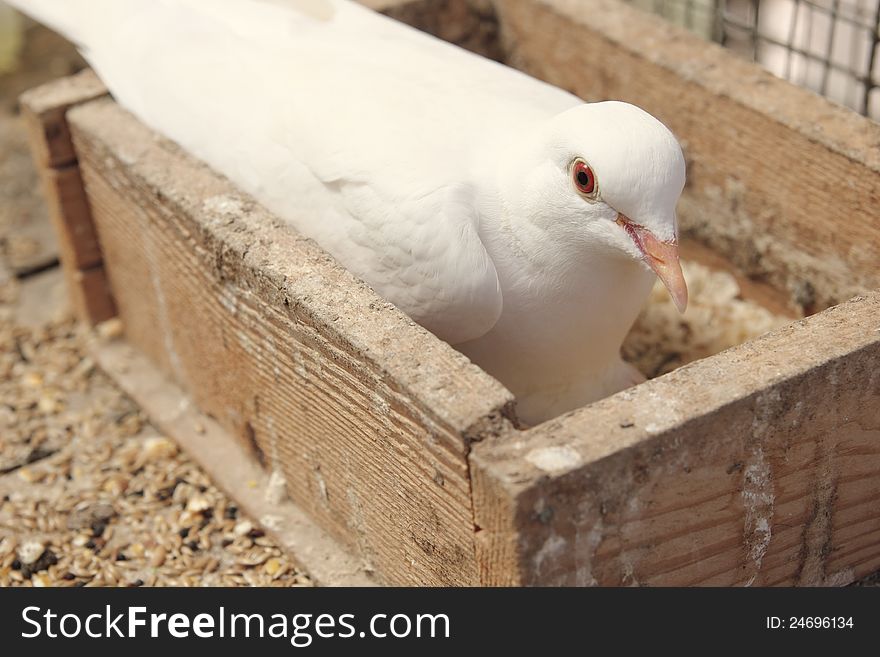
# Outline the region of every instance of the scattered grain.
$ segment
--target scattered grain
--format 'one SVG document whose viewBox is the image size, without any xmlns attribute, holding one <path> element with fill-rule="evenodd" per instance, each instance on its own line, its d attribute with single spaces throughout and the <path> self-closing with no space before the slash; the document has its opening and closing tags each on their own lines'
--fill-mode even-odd
<svg viewBox="0 0 880 657">
<path fill-rule="evenodd" d="M 29 565 L 35 563 L 42 555 L 46 549 L 44 543 L 39 541 L 27 541 L 20 546 L 17 553 L 19 561 L 23 565 Z"/>
<path fill-rule="evenodd" d="M 0 344 L 14 345 L 0 352 L 0 469 L 8 471 L 0 476 L 0 585 L 50 586 L 259 585 L 299 585 L 310 580 L 288 563 L 272 540 L 243 515 L 177 447 L 175 443 L 152 428 L 138 408 L 113 385 L 83 352 L 88 336 L 71 318 L 62 318 L 42 327 L 23 328 L 10 321 L 0 321 Z M 13 279 L 13 286 L 0 284 L 0 318 L 23 288 Z"/>
<path fill-rule="evenodd" d="M 123 324 L 117 317 L 100 323 L 96 328 L 98 335 L 105 340 L 112 340 L 122 336 L 123 332 Z"/>
</svg>

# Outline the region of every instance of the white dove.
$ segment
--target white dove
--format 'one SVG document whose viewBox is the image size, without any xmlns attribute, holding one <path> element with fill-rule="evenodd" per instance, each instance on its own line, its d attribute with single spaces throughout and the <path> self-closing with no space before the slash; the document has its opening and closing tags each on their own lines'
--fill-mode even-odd
<svg viewBox="0 0 880 657">
<path fill-rule="evenodd" d="M 640 382 L 641 376 L 619 357 L 620 345 L 646 299 L 656 272 L 682 311 L 688 294 L 678 261 L 675 206 L 685 183 L 685 164 L 678 141 L 663 124 L 639 108 L 622 102 L 585 103 L 575 96 L 343 0 L 11 0 L 13 4 L 73 39 L 121 105 L 235 182 L 303 234 L 309 236 L 399 308 L 504 383 L 517 397 L 519 418 L 533 424 Z"/>
</svg>

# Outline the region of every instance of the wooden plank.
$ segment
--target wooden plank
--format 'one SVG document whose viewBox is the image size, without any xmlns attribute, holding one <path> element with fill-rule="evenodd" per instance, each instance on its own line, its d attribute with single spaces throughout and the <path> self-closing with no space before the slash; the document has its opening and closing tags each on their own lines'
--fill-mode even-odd
<svg viewBox="0 0 880 657">
<path fill-rule="evenodd" d="M 110 342 L 95 340 L 90 347 L 96 361 L 113 379 L 149 416 L 162 431 L 176 440 L 205 470 L 219 487 L 232 496 L 246 513 L 260 522 L 280 545 L 284 547 L 319 586 L 375 586 L 375 580 L 364 572 L 361 562 L 313 523 L 306 514 L 288 499 L 256 459 L 212 419 L 199 411 L 189 400 L 186 393 L 160 372 L 145 356 L 123 341 Z"/>
<path fill-rule="evenodd" d="M 466 453 L 471 440 L 507 429 L 511 396 L 503 387 L 381 299 L 309 241 L 295 235 L 223 179 L 155 135 L 108 99 L 72 109 L 69 119 L 106 264 L 128 339 L 189 393 L 196 404 L 270 468 L 284 473 L 290 497 L 322 527 L 354 551 L 389 584 L 475 584 L 478 580 Z"/>
<path fill-rule="evenodd" d="M 101 264 L 101 254 L 78 166 L 74 164 L 58 168 L 45 168 L 42 173 L 45 195 L 58 242 L 60 260 L 70 267 L 78 270 L 91 268 Z"/>
<path fill-rule="evenodd" d="M 113 317 L 116 312 L 106 275 L 103 270 L 101 252 L 92 221 L 89 205 L 80 175 L 65 113 L 72 107 L 106 94 L 106 89 L 93 73 L 85 71 L 80 74 L 52 82 L 25 93 L 20 99 L 31 143 L 31 149 L 41 177 L 51 219 L 57 239 L 60 259 L 74 310 L 79 318 L 88 324 L 93 325 Z"/>
<path fill-rule="evenodd" d="M 489 439 L 473 446 L 471 460 L 483 582 L 487 584 L 622 585 L 811 585 L 848 583 L 874 570 L 880 558 L 880 523 L 877 511 L 880 480 L 880 292 L 841 305 L 525 432 L 517 439 Z"/>
<path fill-rule="evenodd" d="M 93 72 L 88 69 L 77 74 L 45 84 L 24 93 L 20 100 L 31 140 L 34 159 L 39 168 L 58 168 L 75 164 L 76 158 L 65 116 L 70 107 L 107 94 L 107 89 Z"/>
<path fill-rule="evenodd" d="M 880 224 L 876 220 L 880 197 L 880 125 L 775 77 L 752 64 L 669 23 L 613 0 L 496 0 L 503 36 L 511 64 L 590 100 L 614 98 L 638 104 L 668 124 L 684 143 L 688 165 L 688 184 L 679 208 L 683 233 L 700 240 L 736 263 L 743 271 L 784 291 L 808 313 L 880 286 L 876 255 L 880 244 Z"/>
<path fill-rule="evenodd" d="M 116 307 L 107 276 L 102 266 L 99 265 L 89 269 L 72 269 L 64 267 L 64 271 L 72 306 L 77 317 L 88 325 L 93 326 L 116 316 Z"/>
</svg>

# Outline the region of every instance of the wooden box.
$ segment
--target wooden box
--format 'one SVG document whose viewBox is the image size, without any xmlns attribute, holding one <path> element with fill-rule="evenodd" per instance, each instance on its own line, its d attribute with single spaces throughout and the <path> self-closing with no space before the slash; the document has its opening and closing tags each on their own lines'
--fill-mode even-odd
<svg viewBox="0 0 880 657">
<path fill-rule="evenodd" d="M 410 0 L 391 4 L 390 11 L 413 24 L 495 56 L 588 99 L 617 98 L 637 103 L 663 120 L 685 143 L 690 178 L 680 208 L 683 233 L 732 263 L 745 275 L 772 286 L 808 318 L 526 431 L 515 427 L 515 400 L 504 387 L 403 315 L 306 239 L 298 237 L 230 183 L 155 134 L 110 100 L 90 73 L 36 90 L 23 98 L 64 247 L 63 260 L 82 319 L 93 324 L 119 313 L 125 340 L 95 345 L 101 364 L 246 507 L 283 541 L 321 582 L 423 585 L 785 585 L 846 584 L 880 566 L 880 126 L 770 75 L 713 45 L 614 0 Z"/>
</svg>

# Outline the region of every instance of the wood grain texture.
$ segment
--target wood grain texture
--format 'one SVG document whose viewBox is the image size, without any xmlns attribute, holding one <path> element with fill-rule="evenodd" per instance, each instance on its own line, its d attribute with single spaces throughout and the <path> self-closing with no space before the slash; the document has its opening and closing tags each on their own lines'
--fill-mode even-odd
<svg viewBox="0 0 880 657">
<path fill-rule="evenodd" d="M 92 221 L 89 204 L 80 175 L 66 117 L 67 110 L 76 105 L 107 94 L 106 89 L 93 73 L 86 71 L 79 74 L 49 83 L 27 92 L 21 98 L 21 105 L 28 130 L 32 153 L 41 178 L 52 224 L 58 241 L 59 256 L 75 313 L 85 323 L 93 325 L 113 317 L 116 311 L 106 275 L 103 270 L 101 252 Z"/>
<path fill-rule="evenodd" d="M 683 233 L 696 238 L 735 262 L 746 273 L 783 291 L 808 313 L 880 287 L 877 252 L 880 247 L 880 224 L 876 220 L 880 197 L 880 125 L 780 79 L 722 49 L 657 18 L 613 0 L 496 0 L 508 63 L 590 100 L 617 99 L 636 103 L 664 121 L 683 142 L 688 162 L 688 183 L 679 210 Z"/>
<path fill-rule="evenodd" d="M 796 585 L 845 584 L 879 568 L 880 557 L 880 293 L 856 299 L 532 429 L 515 440 L 493 439 L 474 445 L 471 457 L 484 584 L 620 585 Z"/>
<path fill-rule="evenodd" d="M 77 161 L 66 119 L 66 112 L 70 107 L 107 94 L 107 89 L 95 74 L 89 68 L 75 75 L 53 81 L 26 92 L 21 96 L 20 101 L 30 135 L 35 163 L 40 168 L 57 168 L 72 165 Z"/>
<path fill-rule="evenodd" d="M 164 375 L 138 350 L 122 341 L 94 340 L 90 350 L 96 361 L 147 414 L 160 430 L 171 436 L 204 468 L 214 482 L 233 498 L 249 516 L 257 519 L 306 571 L 315 583 L 322 586 L 372 586 L 376 582 L 365 573 L 359 559 L 349 553 L 311 521 L 305 513 L 276 490 L 271 478 L 254 457 L 214 421 L 189 402 L 187 394 Z"/>
<path fill-rule="evenodd" d="M 108 99 L 79 107 L 69 113 L 79 160 L 127 339 L 152 359 L 268 469 L 284 472 L 290 497 L 323 527 L 353 550 L 387 582 L 402 584 L 471 584 L 478 583 L 467 454 L 470 440 L 505 430 L 511 397 L 503 387 L 378 297 L 309 241 L 296 235 L 221 178 L 145 128 Z"/>
<path fill-rule="evenodd" d="M 79 269 L 63 267 L 66 282 L 72 306 L 76 315 L 81 321 L 90 326 L 94 326 L 116 316 L 116 308 L 114 299 L 107 275 L 102 265 L 98 265 L 88 269 Z"/>
<path fill-rule="evenodd" d="M 58 168 L 45 168 L 41 175 L 50 216 L 58 239 L 59 257 L 65 264 L 75 269 L 87 269 L 101 264 L 102 257 L 92 221 L 90 210 L 77 164 L 73 164 Z"/>
</svg>

